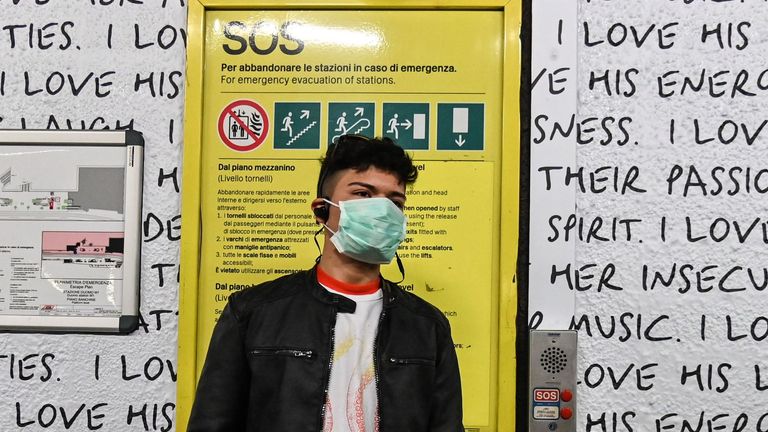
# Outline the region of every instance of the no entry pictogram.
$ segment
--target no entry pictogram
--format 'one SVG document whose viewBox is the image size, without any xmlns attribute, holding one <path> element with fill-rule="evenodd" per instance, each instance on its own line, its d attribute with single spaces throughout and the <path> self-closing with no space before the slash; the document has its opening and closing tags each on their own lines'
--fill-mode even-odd
<svg viewBox="0 0 768 432">
<path fill-rule="evenodd" d="M 221 113 L 218 120 L 218 131 L 222 142 L 230 148 L 234 150 L 243 152 L 253 150 L 262 144 L 265 140 L 269 131 L 270 122 L 267 113 L 263 107 L 254 101 L 246 100 L 238 100 L 231 103 L 224 108 Z"/>
</svg>

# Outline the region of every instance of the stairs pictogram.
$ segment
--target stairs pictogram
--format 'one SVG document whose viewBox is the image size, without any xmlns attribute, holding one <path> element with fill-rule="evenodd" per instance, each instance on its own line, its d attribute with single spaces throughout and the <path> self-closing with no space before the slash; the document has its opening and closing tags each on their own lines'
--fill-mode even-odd
<svg viewBox="0 0 768 432">
<path fill-rule="evenodd" d="M 310 124 L 303 129 L 286 143 L 286 146 L 289 146 L 297 140 L 304 134 L 317 124 L 317 121 L 312 121 Z"/>
<path fill-rule="evenodd" d="M 354 130 L 353 133 L 355 134 L 359 134 L 364 130 L 370 127 L 370 120 L 369 120 L 365 118 L 358 120 L 351 128 L 349 128 Z M 361 125 L 358 129 L 353 129 L 357 126 L 357 125 Z"/>
</svg>

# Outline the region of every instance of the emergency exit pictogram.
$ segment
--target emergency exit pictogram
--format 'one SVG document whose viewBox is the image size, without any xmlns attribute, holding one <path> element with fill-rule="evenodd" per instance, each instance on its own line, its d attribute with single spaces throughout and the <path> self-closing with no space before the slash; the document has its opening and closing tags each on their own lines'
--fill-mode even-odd
<svg viewBox="0 0 768 432">
<path fill-rule="evenodd" d="M 328 142 L 334 142 L 339 136 L 347 134 L 356 134 L 370 136 L 374 136 L 375 126 L 375 104 L 371 102 L 361 102 L 353 103 L 329 103 L 328 114 Z"/>
<path fill-rule="evenodd" d="M 384 125 L 383 135 L 391 138 L 403 148 L 413 150 L 428 150 L 429 146 L 429 103 L 383 103 Z"/>
<path fill-rule="evenodd" d="M 320 103 L 312 102 L 275 102 L 275 119 L 276 124 L 274 134 L 274 149 L 320 149 Z"/>
<path fill-rule="evenodd" d="M 484 103 L 438 103 L 437 150 L 484 150 L 485 138 Z"/>
</svg>

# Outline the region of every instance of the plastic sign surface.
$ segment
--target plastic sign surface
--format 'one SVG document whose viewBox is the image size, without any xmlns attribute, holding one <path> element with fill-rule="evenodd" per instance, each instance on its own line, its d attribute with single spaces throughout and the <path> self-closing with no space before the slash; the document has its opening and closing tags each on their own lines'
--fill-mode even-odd
<svg viewBox="0 0 768 432">
<path fill-rule="evenodd" d="M 331 141 L 344 134 L 390 137 L 412 155 L 419 171 L 418 182 L 407 188 L 407 238 L 398 251 L 407 272 L 401 286 L 437 306 L 449 320 L 461 368 L 465 425 L 485 431 L 496 427 L 500 230 L 505 14 L 502 8 L 495 10 L 205 10 L 201 19 L 202 43 L 199 169 L 200 249 L 196 299 L 196 367 L 200 374 L 211 332 L 231 293 L 311 266 L 319 253 L 312 238 L 318 228 L 309 205 L 315 197 L 321 157 Z M 382 268 L 386 279 L 401 279 L 395 263 Z"/>
</svg>

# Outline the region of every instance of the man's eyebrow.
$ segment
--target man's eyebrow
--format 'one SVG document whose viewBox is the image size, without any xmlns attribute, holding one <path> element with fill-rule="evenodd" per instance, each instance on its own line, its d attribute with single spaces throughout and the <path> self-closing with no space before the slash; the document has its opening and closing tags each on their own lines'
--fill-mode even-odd
<svg viewBox="0 0 768 432">
<path fill-rule="evenodd" d="M 359 186 L 364 187 L 368 189 L 373 192 L 377 192 L 377 188 L 374 185 L 363 182 L 357 181 L 353 181 L 349 183 L 348 182 L 348 186 Z M 406 199 L 406 195 L 403 193 L 398 191 L 394 191 L 389 194 L 390 197 L 396 197 L 401 198 L 404 200 Z"/>
<path fill-rule="evenodd" d="M 405 201 L 407 199 L 405 194 L 398 191 L 394 191 L 389 194 L 390 197 L 394 197 L 401 198 Z"/>
<path fill-rule="evenodd" d="M 377 190 L 375 186 L 374 185 L 363 182 L 357 181 L 353 181 L 349 183 L 348 182 L 348 186 L 361 186 L 366 188 L 372 191 L 376 191 Z"/>
</svg>

